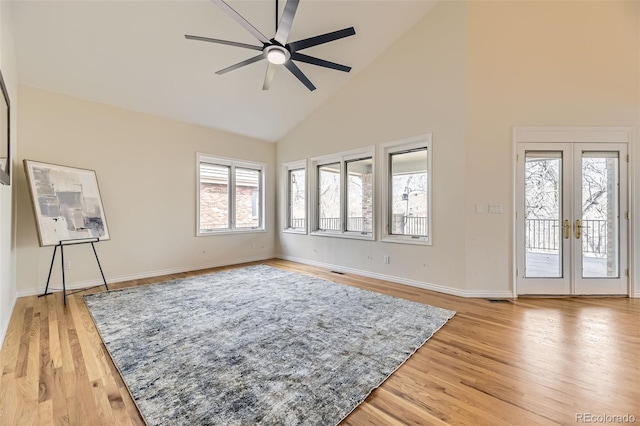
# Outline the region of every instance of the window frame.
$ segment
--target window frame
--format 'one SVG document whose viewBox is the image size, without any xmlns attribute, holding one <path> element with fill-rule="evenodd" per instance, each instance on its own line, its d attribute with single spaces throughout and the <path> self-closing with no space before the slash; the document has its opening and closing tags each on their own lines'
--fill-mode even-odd
<svg viewBox="0 0 640 426">
<path fill-rule="evenodd" d="M 265 192 L 266 172 L 267 168 L 265 163 L 242 160 L 218 156 L 202 153 L 196 153 L 196 236 L 203 236 L 222 235 L 267 232 L 266 223 Z M 229 227 L 216 230 L 212 230 L 203 232 L 201 229 L 201 201 L 200 197 L 201 193 L 201 163 L 205 163 L 229 167 L 228 200 L 229 207 L 227 212 L 229 219 L 228 223 Z M 260 171 L 260 176 L 258 186 L 259 191 L 258 202 L 258 208 L 259 226 L 251 228 L 236 228 L 236 168 Z"/>
<path fill-rule="evenodd" d="M 307 234 L 309 227 L 309 196 L 308 167 L 306 159 L 284 163 L 282 166 L 282 192 L 284 195 L 282 198 L 282 211 L 281 218 L 283 218 L 282 231 L 286 233 L 301 234 Z M 291 171 L 304 170 L 305 180 L 305 185 L 304 189 L 305 195 L 304 207 L 305 215 L 305 224 L 304 228 L 294 228 L 290 227 L 291 214 L 290 209 L 291 203 L 290 196 L 289 177 Z"/>
<path fill-rule="evenodd" d="M 433 245 L 433 226 L 432 222 L 433 214 L 433 193 L 432 189 L 433 175 L 433 162 L 432 133 L 429 133 L 406 139 L 380 144 L 382 176 L 381 195 L 382 201 L 380 206 L 381 210 L 382 224 L 382 232 L 381 241 L 383 242 L 429 246 Z M 427 151 L 427 212 L 428 236 L 422 236 L 391 234 L 391 229 L 392 225 L 391 220 L 392 216 L 392 196 L 390 187 L 392 182 L 391 159 L 392 155 L 408 151 L 425 148 Z"/>
<path fill-rule="evenodd" d="M 375 146 L 370 146 L 365 148 L 311 158 L 310 161 L 309 171 L 307 175 L 308 185 L 309 215 L 310 235 L 318 236 L 344 238 L 376 241 L 376 219 L 377 215 L 376 208 L 376 153 Z M 346 231 L 348 213 L 346 200 L 347 190 L 346 163 L 352 161 L 366 159 L 371 157 L 372 167 L 372 180 L 373 184 L 372 193 L 372 228 L 370 234 L 364 234 L 358 231 Z M 340 230 L 323 230 L 319 229 L 319 167 L 335 163 L 340 163 L 340 184 L 339 188 L 340 210 Z"/>
</svg>

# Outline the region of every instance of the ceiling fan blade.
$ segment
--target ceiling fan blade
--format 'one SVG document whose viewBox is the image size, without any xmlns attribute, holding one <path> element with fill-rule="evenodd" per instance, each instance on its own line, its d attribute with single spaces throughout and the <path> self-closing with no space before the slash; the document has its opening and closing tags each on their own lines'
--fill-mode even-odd
<svg viewBox="0 0 640 426">
<path fill-rule="evenodd" d="M 264 35 L 223 0 L 211 0 L 219 7 L 228 15 L 242 26 L 261 42 L 269 45 L 270 41 Z"/>
<path fill-rule="evenodd" d="M 276 34 L 274 38 L 277 42 L 284 46 L 286 44 L 291 28 L 293 21 L 299 2 L 299 0 L 287 0 L 284 11 L 281 17 L 277 30 Z"/>
<path fill-rule="evenodd" d="M 216 74 L 221 75 L 239 68 L 259 61 L 266 58 L 263 54 L 260 54 L 260 55 L 253 57 L 243 61 L 236 64 L 220 70 L 216 72 Z"/>
<path fill-rule="evenodd" d="M 351 69 L 351 67 L 339 64 L 321 59 L 296 52 L 291 54 L 291 59 L 315 65 L 345 72 L 349 72 Z"/>
<path fill-rule="evenodd" d="M 355 30 L 352 26 L 344 29 L 320 35 L 297 41 L 289 43 L 288 46 L 291 52 L 293 52 L 329 42 L 354 35 L 355 35 Z"/>
<path fill-rule="evenodd" d="M 192 35 L 185 35 L 185 38 L 191 40 L 196 40 L 214 43 L 244 48 L 254 50 L 261 51 L 265 48 L 260 46 L 255 46 L 243 43 L 236 42 L 224 40 Z"/>
<path fill-rule="evenodd" d="M 284 64 L 287 69 L 293 74 L 311 91 L 315 90 L 317 88 L 313 84 L 295 64 L 290 60 Z"/>
<path fill-rule="evenodd" d="M 273 64 L 269 62 L 268 63 L 262 90 L 269 90 L 270 87 L 274 77 L 277 67 Z"/>
</svg>

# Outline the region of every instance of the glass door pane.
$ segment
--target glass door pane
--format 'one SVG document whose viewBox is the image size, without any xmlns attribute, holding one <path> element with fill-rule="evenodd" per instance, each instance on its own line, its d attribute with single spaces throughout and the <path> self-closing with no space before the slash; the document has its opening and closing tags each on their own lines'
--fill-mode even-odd
<svg viewBox="0 0 640 426">
<path fill-rule="evenodd" d="M 563 278 L 562 245 L 563 226 L 562 217 L 562 151 L 553 152 L 527 151 L 525 155 L 524 186 L 524 200 L 525 278 Z"/>
<path fill-rule="evenodd" d="M 620 271 L 620 260 L 619 256 L 620 236 L 619 221 L 620 217 L 619 186 L 619 152 L 592 152 L 584 151 L 582 155 L 581 179 L 582 205 L 580 223 L 575 223 L 580 230 L 580 237 L 582 241 L 581 260 L 583 278 L 618 278 Z"/>
</svg>

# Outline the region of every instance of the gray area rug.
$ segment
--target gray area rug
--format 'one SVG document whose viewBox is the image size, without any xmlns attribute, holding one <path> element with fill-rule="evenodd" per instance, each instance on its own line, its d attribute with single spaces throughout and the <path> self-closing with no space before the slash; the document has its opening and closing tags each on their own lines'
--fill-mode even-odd
<svg viewBox="0 0 640 426">
<path fill-rule="evenodd" d="M 455 312 L 355 288 L 263 265 L 259 265 L 162 283 L 84 296 L 102 339 L 148 425 L 336 425 L 343 419 L 453 316 Z"/>
</svg>

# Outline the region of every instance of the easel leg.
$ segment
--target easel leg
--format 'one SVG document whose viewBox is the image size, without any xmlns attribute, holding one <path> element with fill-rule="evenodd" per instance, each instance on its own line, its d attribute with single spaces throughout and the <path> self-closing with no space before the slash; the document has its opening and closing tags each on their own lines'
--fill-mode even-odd
<svg viewBox="0 0 640 426">
<path fill-rule="evenodd" d="M 48 287 L 50 282 L 50 278 L 51 276 L 54 263 L 56 254 L 57 253 L 58 245 L 54 246 L 54 250 L 50 267 L 49 271 L 46 285 L 44 293 L 38 296 L 41 297 L 52 293 L 48 293 Z"/>
<path fill-rule="evenodd" d="M 109 289 L 104 275 L 101 266 L 95 247 L 93 242 L 91 242 L 91 247 L 92 245 L 93 250 L 102 278 L 107 291 L 109 291 Z"/>
<path fill-rule="evenodd" d="M 66 304 L 66 288 L 65 275 L 64 254 L 63 249 L 63 245 L 60 245 L 61 257 L 62 275 L 63 295 L 63 302 L 65 306 Z"/>
</svg>

